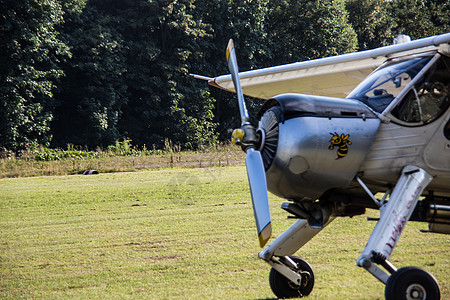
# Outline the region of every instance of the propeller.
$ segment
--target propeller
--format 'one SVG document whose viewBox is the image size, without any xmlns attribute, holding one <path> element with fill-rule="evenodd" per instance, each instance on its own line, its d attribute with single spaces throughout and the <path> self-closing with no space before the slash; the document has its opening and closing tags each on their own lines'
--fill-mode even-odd
<svg viewBox="0 0 450 300">
<path fill-rule="evenodd" d="M 233 132 L 232 141 L 234 144 L 241 145 L 242 149 L 246 152 L 246 166 L 256 224 L 260 246 L 264 247 L 270 237 L 272 232 L 266 181 L 265 171 L 261 153 L 256 150 L 259 143 L 259 139 L 256 130 L 249 122 L 249 117 L 240 83 L 238 67 L 233 40 L 230 38 L 226 52 L 226 56 L 229 68 L 237 95 L 241 119 L 241 128 L 237 129 Z"/>
</svg>

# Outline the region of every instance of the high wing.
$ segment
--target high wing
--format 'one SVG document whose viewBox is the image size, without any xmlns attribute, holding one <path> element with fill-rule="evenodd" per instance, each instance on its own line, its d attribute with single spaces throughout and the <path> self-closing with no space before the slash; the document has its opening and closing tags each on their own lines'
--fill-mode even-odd
<svg viewBox="0 0 450 300">
<path fill-rule="evenodd" d="M 284 93 L 296 93 L 340 97 L 346 97 L 360 82 L 385 61 L 394 57 L 434 50 L 442 44 L 450 42 L 450 33 L 424 38 L 400 44 L 396 44 L 369 50 L 289 64 L 254 70 L 239 73 L 241 86 L 245 95 L 257 98 L 268 99 L 276 95 Z M 208 80 L 210 85 L 218 87 L 225 90 L 235 92 L 230 74 L 211 78 L 193 75 L 195 77 Z"/>
</svg>

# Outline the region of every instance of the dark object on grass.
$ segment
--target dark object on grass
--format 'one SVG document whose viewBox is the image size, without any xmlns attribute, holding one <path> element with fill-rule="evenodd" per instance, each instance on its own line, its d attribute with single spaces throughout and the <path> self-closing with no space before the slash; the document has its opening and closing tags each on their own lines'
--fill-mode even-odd
<svg viewBox="0 0 450 300">
<path fill-rule="evenodd" d="M 86 175 L 99 174 L 99 172 L 95 170 L 85 170 L 83 173 L 83 175 Z"/>
</svg>

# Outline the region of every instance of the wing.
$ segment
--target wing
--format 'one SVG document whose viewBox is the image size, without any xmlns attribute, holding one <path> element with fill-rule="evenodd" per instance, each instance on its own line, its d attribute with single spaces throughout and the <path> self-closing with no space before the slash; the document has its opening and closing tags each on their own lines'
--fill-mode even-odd
<svg viewBox="0 0 450 300">
<path fill-rule="evenodd" d="M 332 59 L 326 59 L 326 58 L 255 70 L 239 73 L 242 88 L 245 95 L 257 98 L 268 99 L 276 95 L 284 93 L 297 93 L 329 96 L 344 97 L 360 82 L 370 74 L 373 70 L 384 62 L 387 58 L 381 57 L 339 62 L 335 61 L 341 57 L 337 56 Z M 234 91 L 229 75 L 223 75 L 213 79 L 210 84 L 229 91 Z"/>
<path fill-rule="evenodd" d="M 360 82 L 385 61 L 393 57 L 429 51 L 437 49 L 440 44 L 450 43 L 450 33 L 434 36 L 405 43 L 382 47 L 370 50 L 301 62 L 254 70 L 239 73 L 241 86 L 245 95 L 263 99 L 268 99 L 279 94 L 292 92 L 297 93 L 341 97 L 346 97 Z M 230 75 L 223 75 L 213 78 L 209 78 L 209 84 L 234 93 L 233 83 Z"/>
</svg>

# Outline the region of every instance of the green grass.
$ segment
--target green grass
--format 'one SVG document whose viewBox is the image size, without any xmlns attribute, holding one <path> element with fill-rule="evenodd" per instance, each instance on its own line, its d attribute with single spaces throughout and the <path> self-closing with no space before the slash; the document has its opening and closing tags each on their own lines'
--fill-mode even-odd
<svg viewBox="0 0 450 300">
<path fill-rule="evenodd" d="M 127 173 L 0 179 L 0 299 L 34 298 L 59 299 L 63 298 L 106 299 L 274 299 L 268 283 L 269 266 L 256 257 L 259 250 L 244 166 L 208 168 L 174 169 Z M 363 270 L 355 266 L 355 261 L 367 241 L 375 222 L 366 222 L 366 215 L 352 218 L 339 218 L 297 253 L 309 261 L 315 270 L 316 285 L 309 299 L 384 299 L 384 286 Z M 393 255 L 392 262 L 398 266 L 415 265 L 423 267 L 433 273 L 440 283 L 443 299 L 450 299 L 449 261 L 450 239 L 445 235 L 419 233 L 427 225 L 409 222 Z M 278 235 L 292 223 L 279 207 L 283 200 L 270 195 L 274 232 L 274 236 Z M 369 215 L 375 217 L 378 212 L 370 210 Z"/>
</svg>

